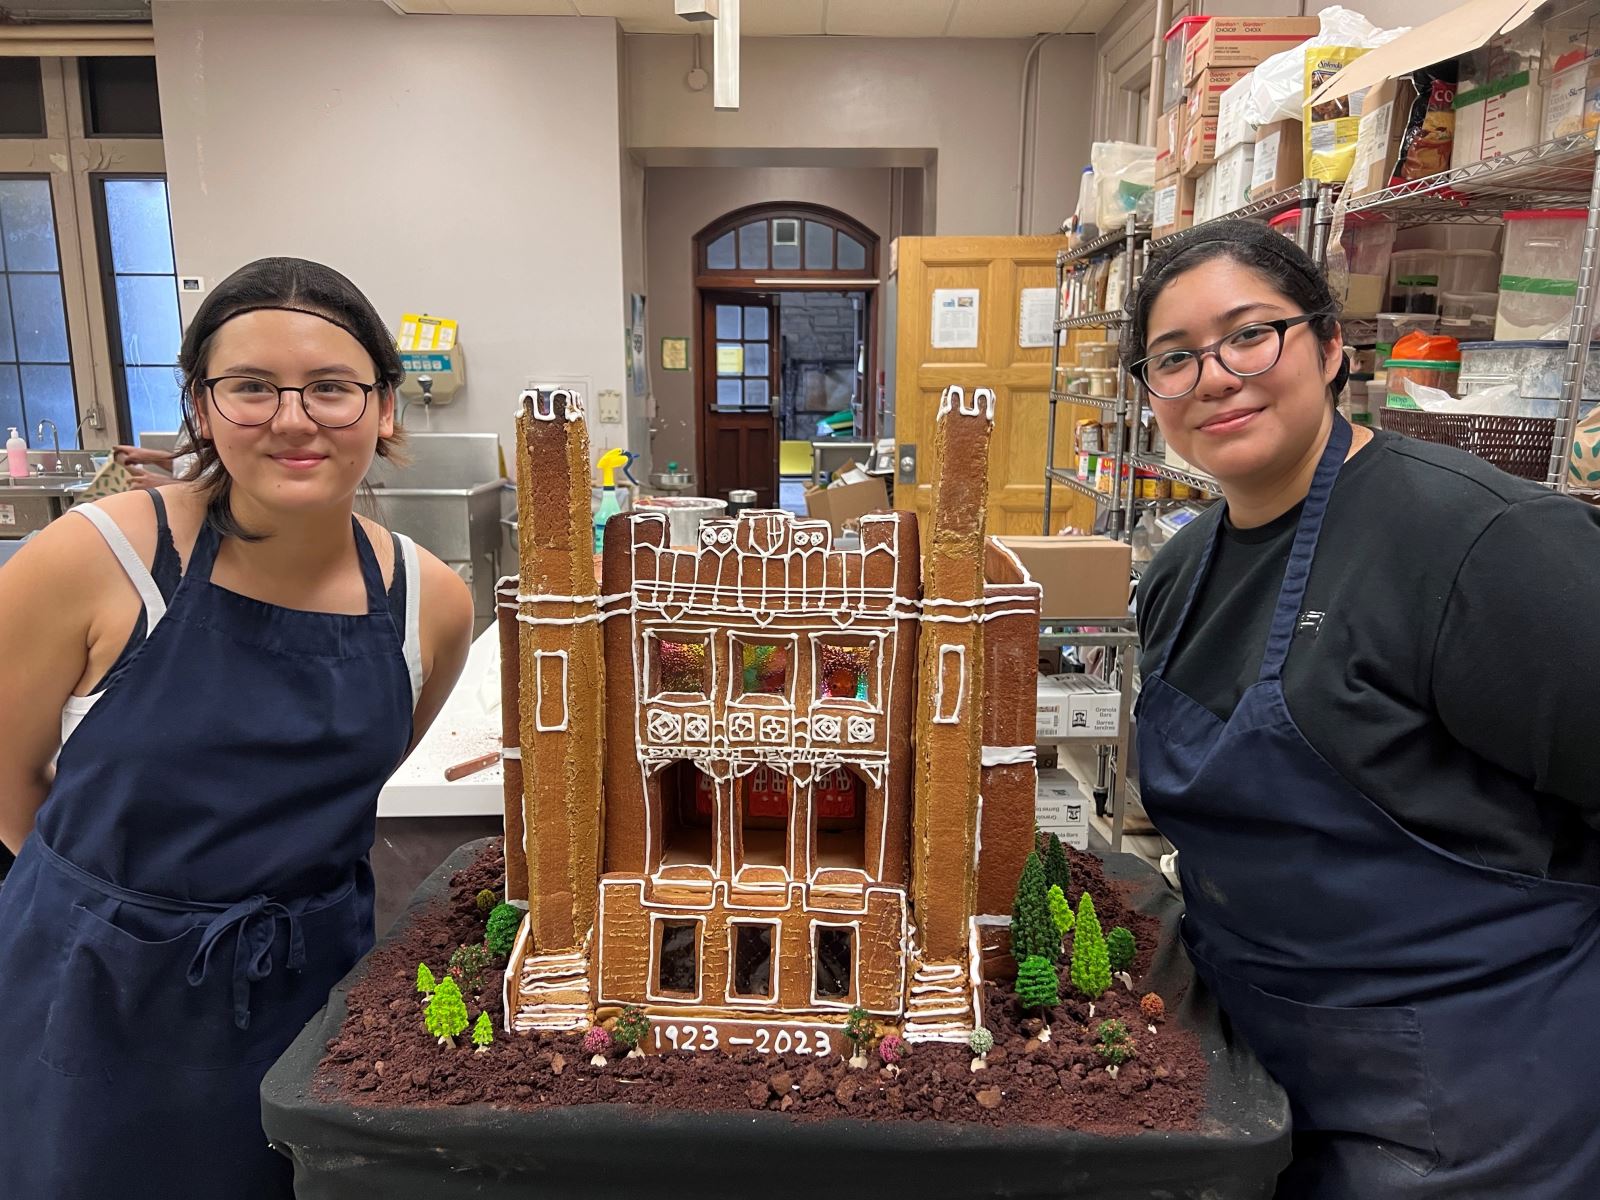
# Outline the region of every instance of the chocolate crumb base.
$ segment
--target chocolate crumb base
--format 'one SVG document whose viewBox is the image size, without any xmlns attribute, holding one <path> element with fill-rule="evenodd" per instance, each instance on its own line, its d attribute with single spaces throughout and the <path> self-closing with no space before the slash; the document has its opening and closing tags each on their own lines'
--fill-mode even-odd
<svg viewBox="0 0 1600 1200">
<path fill-rule="evenodd" d="M 719 1052 L 675 1053 L 632 1059 L 614 1055 L 605 1067 L 592 1066 L 576 1035 L 504 1035 L 500 959 L 475 991 L 463 990 L 470 1021 L 487 1011 L 496 1037 L 486 1053 L 477 1053 L 466 1032 L 448 1047 L 427 1033 L 415 984 L 417 962 L 427 962 L 437 975 L 458 945 L 482 941 L 485 915 L 475 905 L 481 890 L 503 895 L 504 864 L 501 839 L 492 839 L 474 862 L 453 877 L 446 897 L 412 910 L 396 934 L 373 950 L 363 977 L 347 992 L 347 1015 L 338 1036 L 328 1042 L 311 1089 L 314 1097 L 358 1107 L 424 1108 L 476 1104 L 527 1111 L 591 1104 L 623 1104 L 695 1112 L 771 1110 L 803 1122 L 834 1119 L 930 1121 L 1072 1129 L 1104 1135 L 1197 1129 L 1206 1099 L 1206 1060 L 1195 1032 L 1169 1017 L 1152 1034 L 1138 1004 L 1141 992 L 1116 983 L 1093 1007 L 1073 994 L 1049 1014 L 1050 1040 L 1037 1041 L 1037 1011 L 1022 1012 L 1003 983 L 986 983 L 984 1016 L 995 1041 L 986 1069 L 974 1072 L 965 1046 L 914 1044 L 896 1072 L 884 1068 L 874 1053 L 866 1070 L 809 1056 Z M 1073 904 L 1087 887 L 1105 930 L 1124 924 L 1137 938 L 1136 982 L 1149 965 L 1160 923 L 1131 909 L 1092 855 L 1070 850 Z M 1099 1023 L 1114 1018 L 1125 1022 L 1138 1053 L 1112 1077 L 1093 1045 Z M 1062 962 L 1062 992 L 1071 991 Z M 1164 996 L 1169 1012 L 1181 997 Z"/>
</svg>

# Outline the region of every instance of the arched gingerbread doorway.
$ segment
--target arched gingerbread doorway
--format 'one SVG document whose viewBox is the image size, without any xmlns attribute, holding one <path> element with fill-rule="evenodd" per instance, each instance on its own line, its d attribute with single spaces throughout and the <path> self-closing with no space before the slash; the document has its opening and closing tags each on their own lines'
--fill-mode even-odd
<svg viewBox="0 0 1600 1200">
<path fill-rule="evenodd" d="M 731 489 L 754 489 L 758 507 L 777 507 L 780 442 L 816 440 L 820 422 L 842 427 L 845 439 L 871 440 L 876 434 L 872 387 L 875 378 L 879 243 L 875 234 L 845 214 L 823 206 L 799 203 L 771 203 L 736 209 L 701 230 L 694 239 L 695 283 L 700 298 L 695 350 L 698 471 L 703 495 L 726 498 Z"/>
</svg>

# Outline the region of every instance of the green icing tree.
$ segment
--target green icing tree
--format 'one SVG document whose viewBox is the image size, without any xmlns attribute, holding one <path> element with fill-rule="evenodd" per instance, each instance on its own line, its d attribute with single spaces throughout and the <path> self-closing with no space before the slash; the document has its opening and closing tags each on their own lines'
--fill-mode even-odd
<svg viewBox="0 0 1600 1200">
<path fill-rule="evenodd" d="M 425 997 L 431 997 L 436 987 L 436 980 L 428 966 L 423 962 L 419 962 L 417 970 L 417 991 Z"/>
<path fill-rule="evenodd" d="M 482 1012 L 473 1028 L 472 1041 L 478 1048 L 479 1053 L 485 1053 L 494 1040 L 492 1024 L 488 1012 Z"/>
<path fill-rule="evenodd" d="M 1086 889 L 1081 896 L 1074 926 L 1070 976 L 1073 987 L 1093 1001 L 1097 999 L 1111 986 L 1111 974 L 1108 953 L 1091 895 Z"/>
<path fill-rule="evenodd" d="M 864 1049 L 875 1031 L 875 1023 L 869 1013 L 861 1006 L 857 1005 L 848 1010 L 844 1027 L 844 1036 L 851 1043 L 854 1057 L 861 1057 L 864 1053 Z"/>
<path fill-rule="evenodd" d="M 468 1014 L 459 988 L 454 979 L 447 976 L 438 983 L 425 1011 L 425 1023 L 429 1032 L 438 1038 L 441 1044 L 448 1042 L 453 1045 L 453 1039 L 468 1027 Z"/>
<path fill-rule="evenodd" d="M 1136 1056 L 1136 1045 L 1129 1035 L 1126 1025 L 1121 1020 L 1107 1020 L 1100 1024 L 1098 1032 L 1098 1043 L 1095 1048 L 1100 1055 L 1109 1065 L 1117 1067 Z"/>
<path fill-rule="evenodd" d="M 1136 954 L 1136 942 L 1130 931 L 1124 927 L 1119 926 L 1113 928 L 1106 937 L 1106 946 L 1110 968 L 1113 973 L 1125 971 L 1131 966 Z"/>
<path fill-rule="evenodd" d="M 1057 835 L 1053 833 L 1049 834 L 1043 862 L 1047 887 L 1059 887 L 1064 895 L 1068 892 L 1070 885 L 1070 868 L 1064 847 Z"/>
<path fill-rule="evenodd" d="M 1060 959 L 1061 939 L 1050 918 L 1043 862 L 1036 851 L 1030 852 L 1019 880 L 1014 900 L 1012 921 L 1010 927 L 1013 957 L 1019 964 L 1029 956 L 1043 956 L 1053 963 Z"/>
<path fill-rule="evenodd" d="M 1051 921 L 1062 938 L 1072 929 L 1074 922 L 1073 911 L 1060 886 L 1051 884 L 1047 894 L 1047 904 Z"/>
<path fill-rule="evenodd" d="M 1059 1003 L 1058 980 L 1055 967 L 1047 957 L 1040 955 L 1028 955 L 1019 966 L 1016 984 L 1016 994 L 1023 1007 L 1045 1010 L 1055 1007 Z"/>
<path fill-rule="evenodd" d="M 508 903 L 502 903 L 495 906 L 487 920 L 485 938 L 486 944 L 494 954 L 504 957 L 509 955 L 513 950 L 522 918 L 522 910 L 515 905 Z"/>
</svg>

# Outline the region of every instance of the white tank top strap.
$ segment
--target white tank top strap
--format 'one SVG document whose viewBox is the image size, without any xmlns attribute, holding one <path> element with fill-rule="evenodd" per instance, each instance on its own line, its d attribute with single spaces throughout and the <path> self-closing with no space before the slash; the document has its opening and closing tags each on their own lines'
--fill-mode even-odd
<svg viewBox="0 0 1600 1200">
<path fill-rule="evenodd" d="M 75 506 L 68 512 L 79 514 L 88 519 L 99 531 L 139 594 L 146 610 L 146 636 L 152 631 L 167 612 L 167 605 L 149 569 L 142 561 L 121 529 L 107 513 L 92 503 Z"/>
<path fill-rule="evenodd" d="M 421 596 L 420 561 L 415 541 L 403 534 L 395 534 L 401 550 L 406 582 L 403 639 L 404 655 L 411 681 L 414 708 L 419 700 L 423 682 L 423 672 L 420 633 L 420 606 Z"/>
</svg>

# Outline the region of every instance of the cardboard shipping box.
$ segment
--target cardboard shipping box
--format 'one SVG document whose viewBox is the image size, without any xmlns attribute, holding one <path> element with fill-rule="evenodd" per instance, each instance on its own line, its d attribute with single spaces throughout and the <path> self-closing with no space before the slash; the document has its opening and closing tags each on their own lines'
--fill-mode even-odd
<svg viewBox="0 0 1600 1200">
<path fill-rule="evenodd" d="M 806 487 L 804 495 L 808 516 L 826 520 L 835 534 L 842 532 L 848 523 L 868 513 L 889 508 L 887 492 L 882 478 L 870 478 L 863 482 L 848 483 L 828 488 Z"/>
<path fill-rule="evenodd" d="M 1036 705 L 1036 740 L 1116 737 L 1120 726 L 1120 694 L 1085 674 L 1065 674 L 1038 678 Z"/>
<path fill-rule="evenodd" d="M 1253 72 L 1246 72 L 1244 78 L 1230 86 L 1222 95 L 1217 112 L 1218 123 L 1216 152 L 1219 158 L 1237 146 L 1253 144 L 1256 138 L 1256 129 L 1245 117 L 1245 104 L 1252 87 L 1247 77 Z"/>
<path fill-rule="evenodd" d="M 1208 169 L 1216 160 L 1217 118 L 1204 118 L 1186 126 L 1183 136 L 1179 167 L 1181 175 L 1198 176 Z"/>
<path fill-rule="evenodd" d="M 1081 849 L 1088 848 L 1088 814 L 1093 801 L 1081 783 L 1068 770 L 1046 767 L 1037 771 L 1035 823 L 1039 830 L 1056 834 L 1063 843 Z"/>
<path fill-rule="evenodd" d="M 1127 618 L 1131 576 L 1131 549 L 1128 544 L 1108 537 L 1068 535 L 1057 536 L 1001 535 L 999 541 L 1012 551 L 1042 589 L 1041 618 L 1066 620 L 1123 619 Z"/>
<path fill-rule="evenodd" d="M 1196 178 L 1173 175 L 1157 182 L 1155 196 L 1152 237 L 1161 238 L 1191 227 L 1195 220 Z"/>
<path fill-rule="evenodd" d="M 1251 182 L 1251 200 L 1257 200 L 1299 186 L 1303 178 L 1303 123 L 1296 118 L 1268 124 L 1257 128 Z"/>
<path fill-rule="evenodd" d="M 1368 90 L 1361 103 L 1355 158 L 1346 185 L 1346 194 L 1352 198 L 1382 190 L 1389 186 L 1416 91 L 1409 79 L 1387 80 Z"/>
<path fill-rule="evenodd" d="M 1186 107 L 1180 103 L 1158 117 L 1155 151 L 1155 177 L 1158 182 L 1167 176 L 1177 174 L 1179 166 L 1178 157 L 1181 149 L 1183 133 L 1186 127 Z"/>
<path fill-rule="evenodd" d="M 1253 66 L 1213 67 L 1200 72 L 1198 78 L 1189 86 L 1186 103 L 1187 116 L 1189 121 L 1218 116 L 1223 95 L 1231 87 L 1253 71 Z"/>
<path fill-rule="evenodd" d="M 1219 157 L 1215 167 L 1214 191 L 1210 201 L 1215 214 L 1220 215 L 1232 212 L 1248 203 L 1255 147 L 1250 144 L 1235 147 Z"/>
<path fill-rule="evenodd" d="M 1188 85 L 1204 70 L 1214 67 L 1254 67 L 1272 56 L 1301 44 L 1319 32 L 1320 20 L 1316 16 L 1268 18 L 1218 15 L 1205 22 L 1185 46 L 1184 79 Z"/>
</svg>

